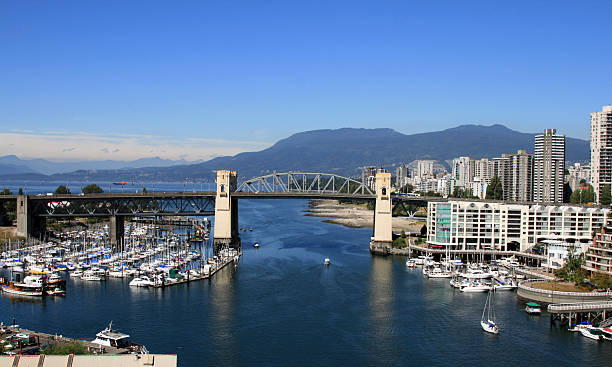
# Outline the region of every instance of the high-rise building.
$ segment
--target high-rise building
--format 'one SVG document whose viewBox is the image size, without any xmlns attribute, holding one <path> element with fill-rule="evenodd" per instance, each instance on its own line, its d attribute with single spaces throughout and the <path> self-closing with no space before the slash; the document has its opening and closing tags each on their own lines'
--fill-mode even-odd
<svg viewBox="0 0 612 367">
<path fill-rule="evenodd" d="M 362 168 L 362 183 L 367 186 L 371 188 L 375 188 L 376 173 L 379 172 L 386 172 L 386 171 L 383 167 L 371 166 L 366 166 Z"/>
<path fill-rule="evenodd" d="M 453 160 L 452 170 L 452 174 L 456 181 L 456 186 L 467 187 L 468 183 L 472 182 L 474 177 L 475 169 L 475 160 L 470 157 L 460 157 Z"/>
<path fill-rule="evenodd" d="M 587 184 L 592 180 L 590 179 L 591 171 L 590 166 L 584 166 L 579 163 L 574 163 L 574 165 L 568 167 L 569 174 L 567 180 L 569 184 L 572 191 L 576 190 L 579 186 L 580 183 L 583 179 Z"/>
<path fill-rule="evenodd" d="M 600 191 L 603 186 L 612 184 L 612 105 L 602 106 L 602 112 L 591 112 L 591 131 L 590 133 L 591 141 L 590 145 L 591 149 L 591 182 L 594 189 L 596 202 L 599 202 Z"/>
<path fill-rule="evenodd" d="M 493 162 L 486 158 L 482 158 L 482 159 L 475 161 L 474 180 L 477 176 L 480 182 L 488 184 L 491 180 L 493 176 Z"/>
<path fill-rule="evenodd" d="M 560 135 L 556 134 L 556 129 L 546 129 L 544 134 L 536 135 L 535 138 L 534 161 L 533 184 L 533 200 L 537 202 L 548 203 L 559 203 L 563 202 L 563 193 L 565 162 L 565 135 Z"/>
<path fill-rule="evenodd" d="M 400 164 L 396 169 L 396 187 L 400 188 L 406 185 L 409 175 L 409 170 L 407 165 L 403 164 Z"/>
<path fill-rule="evenodd" d="M 431 160 L 419 160 L 418 159 L 417 164 L 416 176 L 421 177 L 434 177 L 434 171 L 435 161 Z"/>
<path fill-rule="evenodd" d="M 526 150 L 518 150 L 517 154 L 502 154 L 502 157 L 493 159 L 493 175 L 499 177 L 503 190 L 503 200 L 510 201 L 519 201 L 521 202 L 532 201 L 533 197 L 533 155 L 527 154 Z"/>
</svg>

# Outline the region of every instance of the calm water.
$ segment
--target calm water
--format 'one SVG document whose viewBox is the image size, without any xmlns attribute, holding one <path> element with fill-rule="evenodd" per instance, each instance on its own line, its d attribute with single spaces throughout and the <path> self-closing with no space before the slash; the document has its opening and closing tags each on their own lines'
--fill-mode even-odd
<svg viewBox="0 0 612 367">
<path fill-rule="evenodd" d="M 132 340 L 145 344 L 152 353 L 178 353 L 180 366 L 301 366 L 324 365 L 362 366 L 385 365 L 485 365 L 510 366 L 527 364 L 538 365 L 607 365 L 612 356 L 612 343 L 598 343 L 549 325 L 549 316 L 527 316 L 514 292 L 498 292 L 493 302 L 502 332 L 496 336 L 483 333 L 479 322 L 486 294 L 463 294 L 450 288 L 447 280 L 424 280 L 420 271 L 406 269 L 403 258 L 370 257 L 368 250 L 370 229 L 351 229 L 320 222 L 320 218 L 302 216 L 308 201 L 296 200 L 242 200 L 240 204 L 240 225 L 254 228 L 252 232 L 243 233 L 244 253 L 238 268 L 226 268 L 210 280 L 161 289 L 138 289 L 128 286 L 126 280 L 111 279 L 101 284 L 91 284 L 69 278 L 67 297 L 32 301 L 0 295 L 0 320 L 9 321 L 14 317 L 24 327 L 73 337 L 91 339 L 112 320 L 117 328 L 132 335 Z M 326 268 L 322 265 L 324 257 L 330 257 L 334 265 Z M 257 251 L 249 245 L 258 240 L 261 246 Z"/>
</svg>

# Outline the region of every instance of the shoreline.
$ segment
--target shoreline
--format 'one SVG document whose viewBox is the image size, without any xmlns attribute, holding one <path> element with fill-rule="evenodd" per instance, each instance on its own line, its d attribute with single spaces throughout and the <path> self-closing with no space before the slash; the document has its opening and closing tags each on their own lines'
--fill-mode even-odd
<svg viewBox="0 0 612 367">
<path fill-rule="evenodd" d="M 326 218 L 321 222 L 340 225 L 350 228 L 373 228 L 373 211 L 357 204 L 343 204 L 336 200 L 330 200 L 312 199 L 309 203 L 309 209 L 304 211 L 304 215 L 308 216 Z M 393 217 L 392 222 L 393 231 L 402 232 L 420 232 L 421 228 L 426 224 L 425 218 Z"/>
</svg>

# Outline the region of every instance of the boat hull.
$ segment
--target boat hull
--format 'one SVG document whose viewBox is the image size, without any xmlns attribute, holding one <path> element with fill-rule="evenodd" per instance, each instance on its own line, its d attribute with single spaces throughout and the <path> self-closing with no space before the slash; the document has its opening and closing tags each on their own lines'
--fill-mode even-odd
<svg viewBox="0 0 612 367">
<path fill-rule="evenodd" d="M 2 286 L 3 293 L 4 292 L 8 294 L 12 294 L 26 296 L 32 296 L 39 297 L 43 296 L 43 292 L 42 290 L 38 291 L 26 291 L 20 290 L 6 286 Z"/>
</svg>

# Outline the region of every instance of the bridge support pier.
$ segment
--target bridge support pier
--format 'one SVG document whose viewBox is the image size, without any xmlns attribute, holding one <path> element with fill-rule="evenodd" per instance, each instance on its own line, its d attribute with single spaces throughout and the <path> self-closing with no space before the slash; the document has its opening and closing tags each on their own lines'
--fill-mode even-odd
<svg viewBox="0 0 612 367">
<path fill-rule="evenodd" d="M 237 184 L 237 177 L 235 171 L 221 170 L 217 172 L 217 191 L 215 202 L 215 219 L 214 226 L 213 249 L 215 255 L 223 248 L 229 248 L 240 249 L 241 245 L 241 241 L 239 236 L 238 219 L 238 203 L 237 199 L 231 197 L 231 192 L 236 190 Z"/>
<path fill-rule="evenodd" d="M 46 230 L 46 219 L 44 218 L 33 215 L 29 199 L 27 195 L 19 195 L 17 198 L 16 216 L 17 222 L 17 235 L 23 237 L 32 237 L 37 238 L 45 234 Z"/>
<path fill-rule="evenodd" d="M 123 241 L 125 226 L 125 221 L 123 216 L 117 216 L 115 215 L 110 217 L 110 224 L 109 235 L 111 246 L 115 247 L 120 245 Z"/>
<path fill-rule="evenodd" d="M 374 223 L 373 236 L 370 242 L 370 253 L 380 255 L 389 255 L 392 245 L 392 210 L 391 187 L 391 174 L 387 172 L 378 172 L 376 175 L 376 201 L 374 213 Z"/>
</svg>

